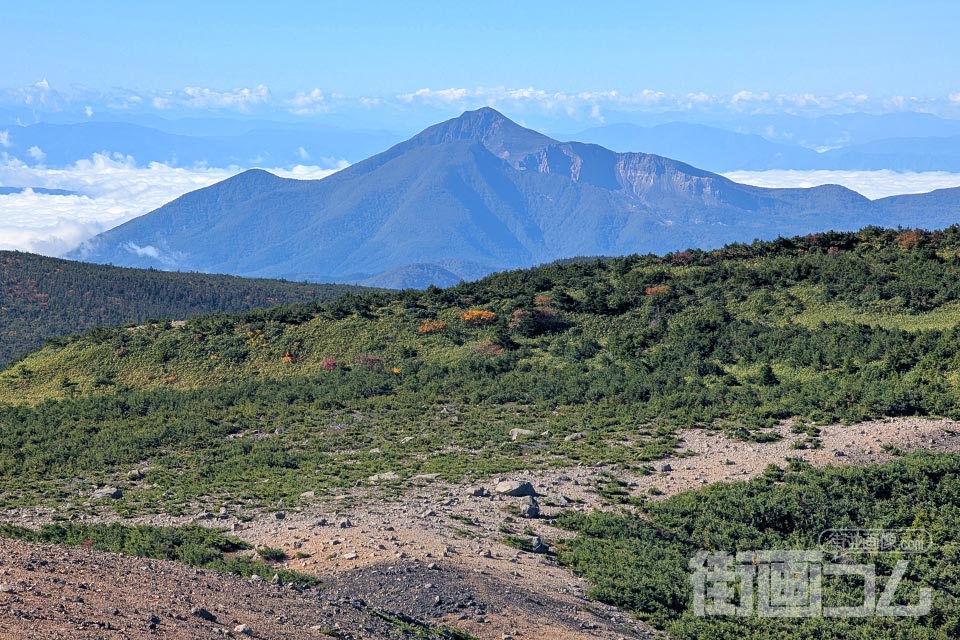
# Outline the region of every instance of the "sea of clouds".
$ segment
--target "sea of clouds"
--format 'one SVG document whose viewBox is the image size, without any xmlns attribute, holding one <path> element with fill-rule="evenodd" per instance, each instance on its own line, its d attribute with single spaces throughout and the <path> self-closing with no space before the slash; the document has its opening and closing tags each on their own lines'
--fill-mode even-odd
<svg viewBox="0 0 960 640">
<path fill-rule="evenodd" d="M 925 193 L 938 189 L 960 187 L 960 174 L 947 172 L 899 172 L 888 170 L 862 171 L 827 170 L 768 170 L 766 171 L 738 171 L 722 174 L 726 177 L 737 182 L 763 187 L 811 187 L 829 184 L 838 184 L 851 189 L 871 199 L 903 194 Z"/>
<path fill-rule="evenodd" d="M 30 189 L 20 193 L 0 195 L 0 250 L 20 250 L 54 256 L 63 255 L 90 237 L 151 211 L 188 192 L 208 186 L 242 172 L 244 168 L 175 167 L 159 163 L 140 166 L 129 156 L 95 154 L 92 158 L 80 161 L 66 168 L 53 169 L 40 166 L 30 166 L 16 159 L 7 157 L 0 161 L 0 186 L 66 190 L 77 195 L 50 195 L 37 193 Z M 273 173 L 285 177 L 304 179 L 321 179 L 346 165 L 342 163 L 336 169 L 301 165 L 286 169 L 267 168 Z"/>
<path fill-rule="evenodd" d="M 97 154 L 68 167 L 55 169 L 29 165 L 10 157 L 0 158 L 0 185 L 65 190 L 77 195 L 46 195 L 32 191 L 0 196 L 0 249 L 29 251 L 53 256 L 63 255 L 90 237 L 157 208 L 188 192 L 208 186 L 241 172 L 243 168 L 176 167 L 156 162 L 141 167 L 129 156 Z M 813 171 L 778 170 L 754 172 L 741 171 L 724 174 L 729 178 L 739 182 L 768 187 L 808 187 L 825 184 L 841 184 L 873 199 L 897 194 L 925 192 L 940 188 L 960 186 L 960 174 L 943 172 L 903 173 L 891 171 Z M 301 165 L 286 169 L 267 169 L 277 175 L 302 179 L 321 179 L 347 165 L 343 162 L 336 169 Z"/>
</svg>

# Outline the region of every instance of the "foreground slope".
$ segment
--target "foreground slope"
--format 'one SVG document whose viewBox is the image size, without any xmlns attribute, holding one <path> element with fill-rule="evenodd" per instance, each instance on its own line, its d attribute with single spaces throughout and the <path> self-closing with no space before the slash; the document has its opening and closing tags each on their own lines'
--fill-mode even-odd
<svg viewBox="0 0 960 640">
<path fill-rule="evenodd" d="M 144 322 L 150 319 L 184 319 L 200 314 L 219 311 L 230 312 L 294 302 L 329 299 L 350 291 L 358 291 L 358 287 L 306 284 L 266 280 L 248 280 L 236 277 L 137 270 L 87 264 L 24 253 L 0 251 L 0 366 L 39 347 L 46 338 L 82 332 L 97 326 Z"/>
<path fill-rule="evenodd" d="M 405 286 L 447 285 L 500 270 L 534 265 L 579 255 L 621 255 L 636 252 L 659 252 L 833 229 L 855 229 L 868 224 L 940 227 L 956 222 L 960 211 L 960 189 L 943 194 L 936 209 L 889 208 L 836 185 L 804 189 L 768 189 L 744 185 L 665 157 L 640 153 L 616 153 L 595 145 L 557 141 L 520 126 L 487 107 L 434 126 L 403 143 L 319 181 L 286 180 L 256 169 L 191 194 L 101 235 L 72 254 L 74 258 L 125 265 L 322 281 L 346 281 Z"/>
<path fill-rule="evenodd" d="M 852 422 L 880 416 L 923 415 L 958 417 L 960 390 L 955 372 L 960 351 L 960 229 L 932 233 L 867 230 L 850 234 L 827 234 L 699 252 L 575 263 L 507 273 L 450 289 L 346 296 L 332 302 L 193 319 L 181 326 L 101 330 L 46 347 L 0 374 L 0 479 L 6 504 L 30 504 L 51 495 L 84 491 L 77 483 L 121 481 L 133 464 L 153 467 L 157 479 L 124 496 L 116 505 L 126 511 L 166 508 L 229 494 L 263 504 L 313 491 L 333 491 L 384 472 L 404 478 L 432 472 L 451 479 L 486 475 L 513 469 L 594 462 L 637 464 L 674 451 L 676 429 L 691 426 L 717 428 L 741 438 L 764 439 L 767 428 L 785 419 Z"/>
<path fill-rule="evenodd" d="M 648 633 L 614 609 L 598 609 L 584 599 L 584 582 L 565 577 L 563 565 L 590 579 L 588 594 L 657 624 L 678 638 L 742 638 L 745 624 L 752 638 L 951 638 L 956 627 L 958 458 L 916 455 L 869 469 L 830 469 L 831 463 L 887 462 L 915 449 L 960 450 L 957 422 L 929 417 L 960 418 L 960 227 L 939 232 L 864 230 L 653 256 L 581 261 L 501 274 L 445 290 L 378 292 L 332 301 L 192 319 L 183 325 L 104 329 L 47 346 L 0 375 L 0 510 L 21 525 L 125 519 L 162 525 L 196 522 L 232 528 L 265 558 L 287 558 L 283 567 L 318 575 L 341 600 L 445 622 L 479 637 L 631 637 Z M 763 620 L 701 619 L 689 613 L 688 556 L 700 549 L 732 551 L 808 544 L 830 526 L 929 527 L 938 548 L 903 581 L 908 603 L 923 586 L 938 589 L 931 617 L 887 620 Z M 531 481 L 539 495 L 539 518 L 528 502 L 496 491 L 501 478 Z M 846 585 L 831 585 L 826 596 L 847 601 L 857 594 Z M 535 535 L 558 555 L 533 554 Z M 728 483 L 674 495 L 719 479 Z"/>
</svg>

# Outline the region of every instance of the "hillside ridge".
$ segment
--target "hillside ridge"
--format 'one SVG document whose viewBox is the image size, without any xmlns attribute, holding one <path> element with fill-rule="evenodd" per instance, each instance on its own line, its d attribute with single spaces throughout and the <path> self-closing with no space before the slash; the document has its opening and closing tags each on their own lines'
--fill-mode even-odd
<svg viewBox="0 0 960 640">
<path fill-rule="evenodd" d="M 111 326 L 129 323 L 140 324 L 152 319 L 186 319 L 196 315 L 217 312 L 232 312 L 287 303 L 328 299 L 347 292 L 360 292 L 360 287 L 297 283 L 272 280 L 255 280 L 229 276 L 142 270 L 84 263 L 20 252 L 0 251 L 0 367 L 41 346 L 45 340 L 82 332 L 98 326 Z"/>
<path fill-rule="evenodd" d="M 558 141 L 519 125 L 492 108 L 482 108 L 438 124 L 389 149 L 317 181 L 279 179 L 256 169 L 190 194 L 98 236 L 71 254 L 73 258 L 138 267 L 232 273 L 244 276 L 418 287 L 450 285 L 503 270 L 527 267 L 577 255 L 619 255 L 718 247 L 724 244 L 831 230 L 853 230 L 868 225 L 940 228 L 960 220 L 960 190 L 872 201 L 840 186 L 805 189 L 772 189 L 743 185 L 676 160 L 646 153 L 617 153 L 593 144 Z"/>
</svg>

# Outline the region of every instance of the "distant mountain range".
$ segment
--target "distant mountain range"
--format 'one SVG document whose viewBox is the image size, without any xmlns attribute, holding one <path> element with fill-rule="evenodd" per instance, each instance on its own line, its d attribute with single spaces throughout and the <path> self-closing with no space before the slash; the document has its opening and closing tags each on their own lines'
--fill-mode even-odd
<svg viewBox="0 0 960 640">
<path fill-rule="evenodd" d="M 256 169 L 183 196 L 159 209 L 95 237 L 69 257 L 102 263 L 326 282 L 335 281 L 398 287 L 444 285 L 505 269 L 528 266 L 572 256 L 660 252 L 826 230 L 852 230 L 868 225 L 941 227 L 960 220 L 960 188 L 873 201 L 836 184 L 808 189 L 765 189 L 736 183 L 723 177 L 665 157 L 643 153 L 617 153 L 595 144 L 560 142 L 515 123 L 493 109 L 483 108 L 434 126 L 384 152 L 315 182 L 284 179 Z"/>
<path fill-rule="evenodd" d="M 821 154 L 802 146 L 773 142 L 759 135 L 742 133 L 700 124 L 681 122 L 671 122 L 651 127 L 643 127 L 631 124 L 616 124 L 588 129 L 572 136 L 575 140 L 597 144 L 618 152 L 640 151 L 680 159 L 695 166 L 718 172 L 741 170 L 800 169 L 821 168 Z"/>
<path fill-rule="evenodd" d="M 74 191 L 33 187 L 14 187 L 0 186 L 0 195 L 12 195 L 21 194 L 29 190 L 36 194 L 42 195 L 65 196 L 76 196 L 81 194 Z"/>
<path fill-rule="evenodd" d="M 244 129 L 221 126 L 222 131 L 211 131 L 204 135 L 165 132 L 154 128 L 127 123 L 107 122 L 68 124 L 40 124 L 8 128 L 6 153 L 29 161 L 29 150 L 34 147 L 42 151 L 44 165 L 61 168 L 97 153 L 130 155 L 140 164 L 159 162 L 180 166 L 204 165 L 217 167 L 258 165 L 277 167 L 295 164 L 328 165 L 338 160 L 358 161 L 400 140 L 402 136 L 384 131 L 343 130 L 331 127 L 304 126 L 298 127 L 284 126 L 280 123 L 252 122 Z"/>
<path fill-rule="evenodd" d="M 814 118 L 785 115 L 751 115 L 732 120 L 690 122 L 691 114 L 671 113 L 646 116 L 644 127 L 634 121 L 637 114 L 610 114 L 624 122 L 551 136 L 558 139 L 594 143 L 619 152 L 646 152 L 672 158 L 715 172 L 791 169 L 931 171 L 960 172 L 960 122 L 919 113 L 873 115 L 858 113 Z M 66 167 L 97 152 L 133 157 L 140 165 L 157 162 L 186 167 L 197 165 L 216 167 L 238 166 L 287 167 L 296 164 L 330 166 L 336 161 L 357 162 L 407 137 L 392 131 L 321 125 L 311 121 L 287 122 L 256 119 L 240 120 L 205 118 L 170 120 L 140 116 L 136 122 L 105 122 L 41 123 L 28 126 L 0 125 L 6 134 L 3 152 L 28 164 L 42 163 L 47 167 Z M 43 154 L 40 161 L 30 152 L 34 147 Z"/>
<path fill-rule="evenodd" d="M 960 136 L 886 138 L 853 144 L 821 152 L 799 145 L 772 141 L 755 133 L 743 133 L 695 123 L 671 122 L 651 127 L 643 127 L 631 124 L 616 124 L 588 129 L 572 136 L 579 141 L 598 144 L 619 152 L 642 151 L 679 159 L 699 167 L 718 172 L 745 170 L 756 171 L 779 169 L 806 170 L 850 170 L 937 171 L 960 172 Z"/>
<path fill-rule="evenodd" d="M 700 124 L 739 133 L 759 135 L 773 142 L 815 149 L 830 149 L 894 138 L 939 138 L 960 136 L 960 119 L 945 118 L 930 113 L 912 112 L 895 112 L 876 114 L 857 112 L 816 116 L 781 113 L 707 113 L 696 111 L 672 111 L 642 114 L 628 112 L 604 111 L 605 121 L 612 127 L 616 123 L 628 123 L 647 128 L 676 122 Z"/>
</svg>

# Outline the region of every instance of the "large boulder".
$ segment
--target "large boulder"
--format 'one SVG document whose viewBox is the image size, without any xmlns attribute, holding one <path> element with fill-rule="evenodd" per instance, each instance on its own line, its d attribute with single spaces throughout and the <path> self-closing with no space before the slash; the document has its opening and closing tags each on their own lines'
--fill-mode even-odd
<svg viewBox="0 0 960 640">
<path fill-rule="evenodd" d="M 507 496 L 514 497 L 536 496 L 538 494 L 530 482 L 520 481 L 500 481 L 495 488 L 496 493 Z"/>
<path fill-rule="evenodd" d="M 528 496 L 521 512 L 522 517 L 530 519 L 540 518 L 540 508 L 536 499 L 532 496 Z"/>
<path fill-rule="evenodd" d="M 123 493 L 121 489 L 114 487 L 108 487 L 110 486 L 98 489 L 92 493 L 91 498 L 92 500 L 107 499 L 105 498 L 114 499 L 118 499 L 122 497 Z"/>
<path fill-rule="evenodd" d="M 534 435 L 534 432 L 532 430 L 517 428 L 515 428 L 510 430 L 509 434 L 512 441 L 516 441 L 521 438 L 529 437 Z"/>
<path fill-rule="evenodd" d="M 540 538 L 536 536 L 532 538 L 530 546 L 530 550 L 532 553 L 545 554 L 549 553 L 550 550 L 548 545 L 542 542 Z"/>
</svg>

